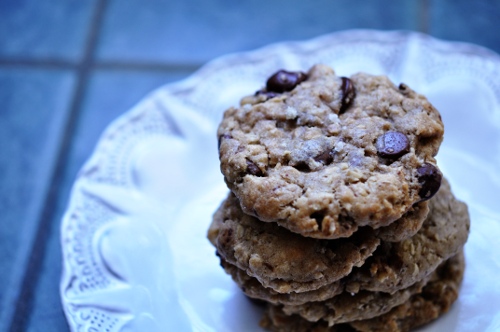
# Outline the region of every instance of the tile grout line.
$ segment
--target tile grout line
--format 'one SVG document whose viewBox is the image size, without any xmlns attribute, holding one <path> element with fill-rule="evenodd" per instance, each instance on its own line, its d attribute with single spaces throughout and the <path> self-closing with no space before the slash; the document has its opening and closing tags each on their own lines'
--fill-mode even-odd
<svg viewBox="0 0 500 332">
<path fill-rule="evenodd" d="M 200 68 L 204 63 L 168 63 L 144 61 L 133 61 L 111 60 L 102 60 L 100 61 L 94 61 L 88 64 L 88 68 L 91 70 L 115 70 L 160 71 L 194 71 Z M 29 59 L 0 59 L 0 67 L 5 67 L 9 66 L 16 67 L 33 67 L 47 69 L 52 69 L 81 70 L 81 64 L 69 62 L 69 61 L 54 59 L 37 60 Z"/>
<path fill-rule="evenodd" d="M 419 18 L 419 28 L 420 32 L 427 34 L 429 34 L 429 30 L 430 23 L 429 18 L 429 9 L 430 5 L 429 0 L 422 0 L 420 2 L 418 20 Z"/>
<path fill-rule="evenodd" d="M 95 63 L 93 68 L 101 70 L 126 70 L 159 71 L 188 71 L 193 72 L 199 69 L 204 63 L 175 63 L 147 62 L 133 61 L 135 62 L 121 61 L 112 60 L 110 61 L 100 61 Z"/>
<path fill-rule="evenodd" d="M 92 67 L 92 63 L 108 0 L 99 0 L 94 11 L 90 26 L 83 57 L 78 65 L 72 68 L 77 71 L 77 79 L 65 126 L 62 131 L 61 143 L 55 156 L 53 171 L 50 177 L 42 209 L 34 229 L 28 249 L 23 258 L 26 264 L 18 286 L 12 299 L 15 305 L 10 316 L 6 317 L 10 319 L 9 331 L 24 331 L 30 319 L 32 309 L 33 293 L 39 279 L 39 272 L 46 254 L 46 240 L 51 231 L 59 231 L 55 229 L 58 224 L 54 221 L 59 188 L 64 172 L 73 134 L 77 121 Z M 68 64 L 63 61 L 63 65 Z"/>
<path fill-rule="evenodd" d="M 30 59 L 10 59 L 0 58 L 0 66 L 5 67 L 33 67 L 47 69 L 53 69 L 51 68 L 59 69 L 66 69 L 73 70 L 78 69 L 78 63 L 73 62 L 65 60 L 55 59 L 46 59 L 42 60 Z"/>
</svg>

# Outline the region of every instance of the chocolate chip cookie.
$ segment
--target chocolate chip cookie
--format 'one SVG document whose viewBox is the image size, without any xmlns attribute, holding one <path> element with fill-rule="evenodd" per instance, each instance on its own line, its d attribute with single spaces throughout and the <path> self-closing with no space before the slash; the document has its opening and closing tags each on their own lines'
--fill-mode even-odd
<svg viewBox="0 0 500 332">
<path fill-rule="evenodd" d="M 364 262 L 376 249 L 381 241 L 368 229 L 361 229 L 348 239 L 339 239 L 331 241 L 303 237 L 273 223 L 266 223 L 243 213 L 235 196 L 231 194 L 214 215 L 213 222 L 209 230 L 208 237 L 223 259 L 243 270 L 249 275 L 257 279 L 262 285 L 280 293 L 301 292 L 311 291 L 332 283 L 348 275 L 354 266 L 361 266 Z"/>
<path fill-rule="evenodd" d="M 441 187 L 436 195 L 429 201 L 430 211 L 421 229 L 413 236 L 400 242 L 384 242 L 377 249 L 373 256 L 369 258 L 361 268 L 357 269 L 349 276 L 350 280 L 346 288 L 354 293 L 358 289 L 363 289 L 373 291 L 392 292 L 409 286 L 433 270 L 444 260 L 454 255 L 463 247 L 467 240 L 470 226 L 470 220 L 467 205 L 454 197 L 448 182 L 444 178 Z"/>
<path fill-rule="evenodd" d="M 381 315 L 368 319 L 349 322 L 329 326 L 327 321 L 321 320 L 314 322 L 309 321 L 296 314 L 292 315 L 285 314 L 281 306 L 268 305 L 264 317 L 261 322 L 262 326 L 270 330 L 278 332 L 284 331 L 293 332 L 311 331 L 316 332 L 404 332 L 432 321 L 448 310 L 458 296 L 458 290 L 462 280 L 465 266 L 464 261 L 463 250 L 455 256 L 450 258 L 438 267 L 421 291 L 411 296 L 409 300 L 393 308 Z"/>
<path fill-rule="evenodd" d="M 248 275 L 244 270 L 240 269 L 224 260 L 225 259 L 221 259 L 221 265 L 228 274 L 231 275 L 234 280 L 245 294 L 250 298 L 276 304 L 300 305 L 312 301 L 324 301 L 342 293 L 344 290 L 344 283 L 340 280 L 310 291 L 298 292 L 280 293 L 270 288 L 265 287 L 255 278 Z"/>
<path fill-rule="evenodd" d="M 312 301 L 323 301 L 341 293 L 344 289 L 348 278 L 346 278 L 329 283 L 316 289 L 307 290 L 307 285 L 302 284 L 301 287 L 286 285 L 286 281 L 274 281 L 269 283 L 275 285 L 283 292 L 278 292 L 271 288 L 264 287 L 256 278 L 252 277 L 245 271 L 221 258 L 221 264 L 224 269 L 250 298 L 264 300 L 276 304 L 284 304 L 297 305 Z M 407 238 L 408 234 L 412 235 L 418 230 L 417 226 L 422 224 L 428 213 L 428 205 L 426 201 L 415 205 L 413 209 L 399 220 L 388 226 L 381 228 L 373 232 L 376 236 L 385 241 L 389 241 L 399 237 Z M 209 237 L 215 246 L 216 245 L 223 219 L 230 218 L 238 223 L 241 218 L 248 218 L 252 220 L 258 222 L 255 218 L 243 214 L 235 197 L 231 194 L 217 212 L 209 232 Z M 269 244 L 269 250 L 273 250 L 273 245 Z M 295 290 L 291 292 L 287 292 L 291 288 Z M 298 238 L 294 233 L 293 238 Z M 275 226 L 266 226 L 272 228 Z"/>
<path fill-rule="evenodd" d="M 316 64 L 308 73 L 279 71 L 269 79 L 265 87 L 254 95 L 242 99 L 240 107 L 227 110 L 218 129 L 221 170 L 228 186 L 238 198 L 244 212 L 267 222 L 276 222 L 292 231 L 309 237 L 331 239 L 351 236 L 361 225 L 376 228 L 386 226 L 400 218 L 417 202 L 429 199 L 437 192 L 442 177 L 434 159 L 442 140 L 444 128 L 439 113 L 426 99 L 403 84 L 396 86 L 386 77 L 360 73 L 349 77 L 338 77 L 330 67 Z"/>
<path fill-rule="evenodd" d="M 339 294 L 345 289 L 350 293 L 357 293 L 364 290 L 392 293 L 408 287 L 426 277 L 444 260 L 458 252 L 467 239 L 469 227 L 468 211 L 464 203 L 457 201 L 452 194 L 448 182 L 444 179 L 441 188 L 433 199 L 429 201 L 430 211 L 421 228 L 415 235 L 400 242 L 380 241 L 378 236 L 381 230 L 405 223 L 398 221 L 381 229 L 362 228 L 348 239 L 322 240 L 303 237 L 271 223 L 264 223 L 242 212 L 235 196 L 231 194 L 215 214 L 208 236 L 222 258 L 222 265 L 249 297 L 287 305 L 287 312 L 295 312 L 301 310 L 300 305 L 312 301 L 308 306 L 317 306 L 316 312 L 323 309 L 324 303 L 320 302 Z"/>
<path fill-rule="evenodd" d="M 372 319 L 364 321 L 352 322 L 351 325 L 357 330 L 361 332 L 404 332 L 425 324 L 437 318 L 442 314 L 448 311 L 458 297 L 459 287 L 463 279 L 465 265 L 463 251 L 448 261 L 446 265 L 440 268 L 430 281 L 424 288 L 422 292 L 411 297 L 409 301 L 393 309 L 388 313 Z"/>
<path fill-rule="evenodd" d="M 408 301 L 411 296 L 422 291 L 422 289 L 431 277 L 430 275 L 406 288 L 398 290 L 391 294 L 382 292 L 361 291 L 356 294 L 345 292 L 325 301 L 317 302 L 310 302 L 300 305 L 285 305 L 281 308 L 285 314 L 290 315 L 297 314 L 308 321 L 315 322 L 321 320 L 327 322 L 330 327 L 336 324 L 372 318 L 388 312 L 392 308 Z"/>
</svg>

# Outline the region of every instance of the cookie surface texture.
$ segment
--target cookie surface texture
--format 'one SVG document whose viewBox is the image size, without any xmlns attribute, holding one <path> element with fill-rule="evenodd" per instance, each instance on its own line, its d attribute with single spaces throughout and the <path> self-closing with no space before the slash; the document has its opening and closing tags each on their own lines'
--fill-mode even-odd
<svg viewBox="0 0 500 332">
<path fill-rule="evenodd" d="M 238 198 L 245 213 L 253 215 L 263 221 L 274 222 L 304 236 L 327 239 L 351 236 L 360 226 L 369 226 L 375 229 L 388 225 L 400 218 L 417 202 L 428 199 L 438 190 L 441 176 L 434 159 L 443 137 L 443 126 L 439 113 L 426 99 L 403 84 L 397 87 L 388 78 L 360 73 L 347 78 L 337 76 L 331 68 L 317 64 L 306 74 L 276 77 L 294 84 L 281 91 L 268 91 L 275 88 L 275 82 L 255 95 L 242 99 L 240 107 L 227 110 L 218 129 L 221 170 L 228 186 Z"/>
<path fill-rule="evenodd" d="M 229 196 L 215 214 L 208 236 L 222 258 L 256 279 L 264 286 L 280 293 L 305 292 L 315 290 L 339 280 L 349 274 L 355 266 L 361 266 L 365 261 L 375 250 L 381 241 L 370 230 L 360 230 L 348 239 L 322 240 L 304 237 L 290 231 L 273 223 L 266 223 L 243 213 L 234 194 Z"/>
<path fill-rule="evenodd" d="M 273 223 L 266 223 L 243 213 L 235 196 L 231 193 L 215 214 L 209 233 L 209 237 L 222 259 L 233 265 L 249 277 L 256 278 L 258 283 L 245 277 L 247 293 L 251 297 L 291 304 L 296 300 L 320 301 L 329 295 L 334 296 L 334 290 L 344 286 L 348 292 L 355 293 L 364 290 L 392 293 L 408 287 L 426 277 L 444 260 L 458 252 L 467 240 L 470 221 L 466 205 L 455 199 L 447 181 L 443 179 L 443 184 L 435 197 L 429 201 L 430 213 L 421 214 L 419 208 L 411 210 L 402 218 L 391 225 L 374 230 L 368 227 L 361 228 L 350 237 L 331 240 L 315 239 L 301 236 Z M 423 224 L 414 235 L 399 242 L 384 241 L 387 233 L 394 234 L 398 231 L 387 231 L 395 225 L 413 223 L 416 215 L 424 219 Z M 282 293 L 309 293 L 293 297 L 281 296 L 274 296 L 273 292 Z M 236 275 L 237 271 L 225 268 L 237 280 L 245 280 Z M 325 292 L 323 287 L 332 287 L 331 291 Z M 263 287 L 271 290 L 259 289 L 258 282 Z"/>
<path fill-rule="evenodd" d="M 347 289 L 354 292 L 358 289 L 374 291 L 391 292 L 407 287 L 427 275 L 445 260 L 459 252 L 466 243 L 470 228 L 470 220 L 467 205 L 455 198 L 447 180 L 443 179 L 441 187 L 436 195 L 429 201 L 430 211 L 420 230 L 413 236 L 403 241 L 394 243 L 384 242 L 378 247 L 376 252 L 366 262 L 363 266 L 355 271 L 349 276 L 350 280 Z"/>
<path fill-rule="evenodd" d="M 323 301 L 331 298 L 343 292 L 343 283 L 340 281 L 334 282 L 314 290 L 302 292 L 281 293 L 277 292 L 271 288 L 266 288 L 255 278 L 250 276 L 244 271 L 229 263 L 222 259 L 221 260 L 221 264 L 225 271 L 230 275 L 240 288 L 249 298 L 265 301 L 269 303 L 278 304 L 298 305 L 313 301 Z"/>
<path fill-rule="evenodd" d="M 369 319 L 328 326 L 327 322 L 323 320 L 311 322 L 296 314 L 287 316 L 283 311 L 281 306 L 271 305 L 267 306 L 261 325 L 269 330 L 279 332 L 283 331 L 296 332 L 303 331 L 326 332 L 406 332 L 414 328 L 430 322 L 449 310 L 452 304 L 456 301 L 463 276 L 465 265 L 463 251 L 460 251 L 457 255 L 444 262 L 435 272 L 429 281 L 423 288 L 421 292 L 413 295 L 405 302 L 393 308 L 386 313 Z"/>
</svg>

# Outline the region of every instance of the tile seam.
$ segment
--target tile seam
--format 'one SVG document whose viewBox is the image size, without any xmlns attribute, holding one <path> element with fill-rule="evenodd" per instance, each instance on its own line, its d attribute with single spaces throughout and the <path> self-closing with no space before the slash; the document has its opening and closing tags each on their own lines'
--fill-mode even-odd
<svg viewBox="0 0 500 332">
<path fill-rule="evenodd" d="M 93 61 L 87 64 L 87 70 L 91 71 L 96 70 L 126 70 L 149 71 L 194 71 L 200 68 L 204 63 L 177 63 L 138 61 L 131 61 L 111 60 L 109 61 Z M 82 65 L 70 62 L 55 60 L 42 60 L 20 59 L 0 59 L 0 67 L 24 67 L 42 69 L 61 69 L 82 71 Z"/>
<path fill-rule="evenodd" d="M 89 78 L 93 57 L 98 40 L 99 34 L 108 0 L 98 0 L 90 23 L 82 60 L 75 68 L 77 79 L 65 124 L 61 131 L 61 141 L 54 158 L 54 164 L 44 199 L 43 207 L 33 229 L 32 240 L 21 258 L 25 263 L 24 273 L 20 276 L 18 286 L 10 300 L 15 303 L 15 307 L 11 309 L 12 313 L 7 318 L 9 322 L 9 331 L 24 331 L 30 319 L 34 292 L 39 280 L 39 274 L 46 252 L 46 240 L 51 231 L 58 232 L 55 216 L 55 209 L 58 199 L 58 190 L 63 178 L 74 129 L 76 125 Z"/>
</svg>

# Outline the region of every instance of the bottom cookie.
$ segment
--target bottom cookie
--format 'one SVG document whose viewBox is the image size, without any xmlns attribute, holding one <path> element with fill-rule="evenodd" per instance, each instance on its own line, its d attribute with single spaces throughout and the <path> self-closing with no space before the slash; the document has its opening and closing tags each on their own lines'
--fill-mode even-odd
<svg viewBox="0 0 500 332">
<path fill-rule="evenodd" d="M 329 327 L 326 321 L 310 322 L 297 315 L 287 316 L 280 306 L 269 305 L 261 322 L 261 326 L 272 331 L 301 332 L 305 331 L 316 332 L 349 332 L 353 331 L 366 332 L 404 332 L 433 321 L 442 314 L 448 311 L 452 303 L 458 298 L 458 290 L 462 280 L 465 267 L 463 250 L 455 256 L 449 259 L 437 269 L 435 274 L 421 292 L 410 297 L 408 301 L 396 307 L 384 314 L 370 319 L 350 322 Z"/>
</svg>

